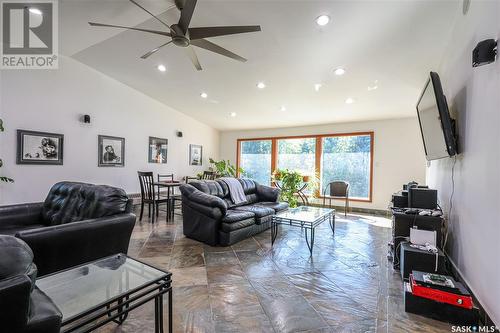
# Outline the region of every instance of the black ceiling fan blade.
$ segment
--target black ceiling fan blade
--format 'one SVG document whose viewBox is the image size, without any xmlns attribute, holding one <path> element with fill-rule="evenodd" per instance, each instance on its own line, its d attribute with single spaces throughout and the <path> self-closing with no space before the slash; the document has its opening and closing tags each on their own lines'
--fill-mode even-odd
<svg viewBox="0 0 500 333">
<path fill-rule="evenodd" d="M 191 44 L 209 51 L 228 57 L 238 61 L 245 62 L 248 60 L 226 49 L 207 40 L 203 39 L 199 39 L 197 40 L 191 40 Z"/>
<path fill-rule="evenodd" d="M 137 1 L 132 0 L 128 0 L 131 2 L 135 5 L 140 8 L 144 11 L 150 15 L 162 24 L 168 28 L 172 31 L 169 25 L 156 16 L 151 12 L 136 2 Z"/>
<path fill-rule="evenodd" d="M 87 22 L 92 26 L 109 27 L 126 29 L 144 32 L 162 35 L 162 36 L 166 36 L 171 37 L 171 34 L 167 32 L 153 30 L 136 28 L 132 27 L 105 24 L 92 22 Z"/>
<path fill-rule="evenodd" d="M 191 40 L 195 40 L 200 39 L 212 37 L 229 35 L 261 31 L 261 28 L 258 24 L 253 26 L 225 26 L 207 27 L 203 27 L 189 28 L 189 36 Z"/>
<path fill-rule="evenodd" d="M 171 43 L 173 41 L 168 41 L 168 42 L 161 45 L 145 54 L 141 56 L 142 59 L 146 59 L 150 56 L 155 53 L 161 48 Z"/>
<path fill-rule="evenodd" d="M 183 7 L 178 25 L 182 29 L 184 33 L 187 33 L 189 26 L 191 20 L 196 6 L 197 0 L 186 0 Z"/>
<path fill-rule="evenodd" d="M 198 71 L 202 70 L 201 64 L 200 64 L 197 56 L 194 49 L 190 46 L 189 46 L 185 48 L 187 54 L 193 64 Z"/>
</svg>

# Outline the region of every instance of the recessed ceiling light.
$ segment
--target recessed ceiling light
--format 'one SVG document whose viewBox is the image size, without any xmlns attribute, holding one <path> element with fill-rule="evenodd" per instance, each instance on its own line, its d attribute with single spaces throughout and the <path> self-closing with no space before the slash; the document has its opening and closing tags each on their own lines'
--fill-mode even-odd
<svg viewBox="0 0 500 333">
<path fill-rule="evenodd" d="M 33 7 L 29 8 L 29 12 L 37 15 L 42 15 L 42 11 L 41 10 L 37 8 L 31 8 Z"/>
<path fill-rule="evenodd" d="M 157 66 L 157 69 L 162 72 L 165 72 L 166 71 L 166 67 L 163 65 L 161 64 Z"/>
<path fill-rule="evenodd" d="M 257 84 L 257 88 L 262 89 L 264 89 L 266 86 L 264 82 L 258 82 Z"/>
<path fill-rule="evenodd" d="M 368 91 L 376 90 L 378 87 L 378 80 L 376 80 L 372 83 L 374 84 L 370 86 L 368 86 Z"/>
<path fill-rule="evenodd" d="M 236 112 L 231 112 L 230 115 L 232 117 L 236 117 L 237 113 L 236 115 Z"/>
<path fill-rule="evenodd" d="M 327 25 L 330 21 L 330 17 L 327 15 L 322 15 L 316 18 L 316 22 L 319 26 L 323 26 Z"/>
<path fill-rule="evenodd" d="M 280 111 L 286 111 L 286 107 L 285 106 L 281 106 L 280 109 Z"/>
<path fill-rule="evenodd" d="M 348 97 L 345 101 L 346 104 L 350 104 L 354 103 L 354 99 L 349 97 L 349 99 Z"/>
<path fill-rule="evenodd" d="M 346 72 L 346 70 L 344 68 L 340 67 L 338 69 L 337 67 L 334 71 L 335 75 L 340 76 L 345 74 Z"/>
<path fill-rule="evenodd" d="M 200 95 L 202 99 L 203 97 L 205 100 L 208 96 L 208 94 L 204 92 L 203 91 Z"/>
<path fill-rule="evenodd" d="M 317 93 L 322 87 L 322 84 L 318 83 L 314 85 L 314 88 Z"/>
</svg>

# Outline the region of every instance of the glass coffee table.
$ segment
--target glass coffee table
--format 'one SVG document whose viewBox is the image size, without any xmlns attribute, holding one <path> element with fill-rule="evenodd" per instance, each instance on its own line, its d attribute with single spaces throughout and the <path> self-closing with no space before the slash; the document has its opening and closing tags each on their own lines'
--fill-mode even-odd
<svg viewBox="0 0 500 333">
<path fill-rule="evenodd" d="M 328 221 L 333 234 L 335 227 L 335 209 L 306 206 L 299 206 L 299 207 L 286 210 L 278 213 L 272 217 L 271 230 L 271 236 L 272 244 L 273 246 L 278 233 L 278 228 L 280 224 L 304 228 L 306 242 L 312 256 L 315 233 L 315 227 L 326 221 Z"/>
<path fill-rule="evenodd" d="M 172 310 L 171 273 L 160 270 L 137 260 L 130 258 L 124 254 L 118 254 L 42 277 L 36 281 L 36 285 L 51 298 L 63 314 L 61 332 L 90 332 L 112 321 L 121 325 L 126 319 L 130 311 L 152 300 L 155 304 L 155 333 L 163 333 L 163 295 L 168 292 L 168 330 L 172 333 Z"/>
</svg>

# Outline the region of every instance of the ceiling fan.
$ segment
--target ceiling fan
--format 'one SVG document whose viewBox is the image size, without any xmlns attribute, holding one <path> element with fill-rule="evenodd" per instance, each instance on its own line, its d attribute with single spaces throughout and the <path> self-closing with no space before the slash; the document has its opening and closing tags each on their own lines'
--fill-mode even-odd
<svg viewBox="0 0 500 333">
<path fill-rule="evenodd" d="M 92 26 L 110 27 L 128 29 L 170 37 L 171 39 L 141 56 L 142 59 L 146 59 L 163 47 L 172 43 L 177 46 L 185 48 L 190 59 L 197 70 L 202 70 L 197 56 L 192 46 L 196 46 L 201 48 L 233 59 L 239 61 L 244 62 L 248 60 L 224 48 L 205 39 L 211 37 L 221 36 L 244 33 L 261 31 L 260 25 L 246 26 L 224 26 L 202 27 L 189 27 L 190 22 L 196 6 L 197 0 L 175 0 L 175 5 L 181 12 L 180 18 L 178 24 L 169 25 L 158 17 L 139 4 L 134 0 L 128 0 L 146 12 L 170 30 L 168 32 L 162 31 L 98 23 L 87 22 Z"/>
</svg>

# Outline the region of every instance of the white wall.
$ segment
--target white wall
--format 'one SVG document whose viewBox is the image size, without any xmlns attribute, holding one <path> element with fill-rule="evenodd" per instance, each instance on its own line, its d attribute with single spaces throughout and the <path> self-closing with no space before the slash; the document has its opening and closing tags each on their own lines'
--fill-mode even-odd
<svg viewBox="0 0 500 333">
<path fill-rule="evenodd" d="M 352 207 L 358 207 L 376 209 L 387 209 L 392 193 L 402 188 L 403 184 L 413 180 L 421 183 L 425 183 L 425 161 L 422 142 L 416 117 L 391 120 L 332 124 L 290 128 L 282 128 L 248 131 L 233 131 L 221 132 L 220 147 L 220 158 L 231 160 L 235 164 L 237 143 L 237 138 L 253 138 L 262 137 L 344 133 L 370 131 L 374 131 L 374 160 L 373 199 L 371 203 L 355 202 L 350 203 Z"/>
<path fill-rule="evenodd" d="M 479 41 L 490 38 L 498 39 L 500 30 L 500 6 L 498 1 L 472 1 L 469 13 L 466 17 L 459 13 L 455 27 L 439 72 L 448 102 L 451 106 L 452 115 L 457 119 L 462 153 L 457 158 L 454 175 L 455 189 L 449 239 L 447 250 L 468 284 L 497 325 L 500 325 L 500 257 L 500 134 L 500 61 L 474 69 L 470 66 L 472 50 Z M 444 159 L 432 162 L 427 174 L 429 185 L 438 189 L 440 199 L 447 212 L 452 189 L 452 159 Z"/>
<path fill-rule="evenodd" d="M 62 180 L 81 181 L 118 186 L 130 193 L 139 191 L 137 171 L 150 171 L 174 174 L 176 178 L 195 174 L 208 167 L 208 157 L 218 158 L 219 132 L 151 98 L 70 58 L 61 57 L 59 70 L 18 70 L 0 71 L 0 117 L 4 119 L 6 131 L 0 135 L 0 150 L 5 164 L 0 173 L 15 179 L 15 184 L 0 184 L 0 204 L 27 202 L 43 200 L 52 184 Z M 16 129 L 44 131 L 64 134 L 64 166 L 16 165 Z M 122 137 L 126 138 L 125 167 L 97 167 L 97 134 Z M 149 135 L 169 139 L 168 163 L 161 165 L 147 163 Z M 188 144 L 203 144 L 203 167 L 193 167 L 188 165 Z M 92 118 L 91 126 L 82 125 L 78 119 L 81 114 L 90 114 Z M 184 134 L 183 138 L 176 137 L 175 133 L 179 128 Z"/>
</svg>

